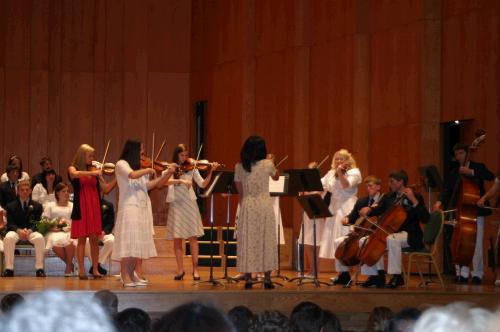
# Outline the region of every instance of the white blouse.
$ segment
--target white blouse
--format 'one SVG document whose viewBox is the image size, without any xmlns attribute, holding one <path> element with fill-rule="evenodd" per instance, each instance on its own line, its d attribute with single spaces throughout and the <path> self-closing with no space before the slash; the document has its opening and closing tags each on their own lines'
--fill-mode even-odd
<svg viewBox="0 0 500 332">
<path fill-rule="evenodd" d="M 30 179 L 30 177 L 28 173 L 23 171 L 21 177 L 18 181 L 29 181 Z M 8 181 L 8 177 L 6 172 L 5 172 L 1 175 L 0 180 L 0 182 L 6 182 Z"/>
<path fill-rule="evenodd" d="M 195 171 L 192 171 L 185 173 L 180 176 L 180 179 L 186 180 L 190 180 L 193 179 L 199 187 L 203 187 L 202 186 L 204 180 L 197 169 L 193 170 Z M 174 202 L 176 200 L 175 195 L 176 185 L 169 185 L 166 200 L 167 204 L 168 203 Z M 193 188 L 192 185 L 189 189 L 189 193 L 191 200 L 195 201 L 197 199 Z M 165 170 L 164 173 L 166 172 Z"/>
<path fill-rule="evenodd" d="M 45 205 L 51 202 L 56 202 L 55 194 L 54 193 L 48 194 L 47 190 L 45 189 L 41 183 L 37 183 L 33 189 L 32 194 L 32 199 L 43 205 L 45 208 Z"/>
<path fill-rule="evenodd" d="M 147 185 L 148 181 L 146 176 L 143 176 L 137 179 L 130 179 L 129 175 L 133 170 L 130 166 L 127 161 L 123 160 L 119 160 L 116 164 L 115 171 L 117 182 L 119 189 L 119 204 L 122 206 L 128 205 L 143 206 L 148 205 L 149 196 L 148 195 Z"/>
</svg>

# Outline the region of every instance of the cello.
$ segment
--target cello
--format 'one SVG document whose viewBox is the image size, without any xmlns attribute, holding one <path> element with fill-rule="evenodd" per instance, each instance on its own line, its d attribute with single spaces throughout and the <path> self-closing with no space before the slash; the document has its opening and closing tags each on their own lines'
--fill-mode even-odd
<svg viewBox="0 0 500 332">
<path fill-rule="evenodd" d="M 376 226 L 374 226 L 377 222 L 377 216 L 371 217 L 362 217 L 358 218 L 353 226 L 354 228 L 347 236 L 345 240 L 339 245 L 335 252 L 335 258 L 340 260 L 345 266 L 352 266 L 359 265 L 360 261 L 359 257 L 360 251 L 359 240 L 363 237 L 365 237 L 371 234 L 375 231 Z"/>
<path fill-rule="evenodd" d="M 474 255 L 476 243 L 477 223 L 478 208 L 477 203 L 481 196 L 478 184 L 468 177 L 461 174 L 453 191 L 459 190 L 456 207 L 456 222 L 451 241 L 451 251 L 455 264 L 461 265 L 469 265 L 472 261 Z M 476 138 L 469 147 L 469 151 L 465 165 L 468 163 L 470 151 L 476 151 L 480 144 L 484 142 L 486 135 L 484 130 L 479 129 L 475 134 Z"/>
</svg>

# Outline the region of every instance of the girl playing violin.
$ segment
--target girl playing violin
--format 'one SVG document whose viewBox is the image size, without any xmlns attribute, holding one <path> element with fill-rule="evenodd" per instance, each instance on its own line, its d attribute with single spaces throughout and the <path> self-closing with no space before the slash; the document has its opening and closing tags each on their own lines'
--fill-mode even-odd
<svg viewBox="0 0 500 332">
<path fill-rule="evenodd" d="M 196 201 L 196 196 L 193 188 L 193 179 L 199 187 L 204 188 L 210 183 L 212 172 L 219 167 L 219 163 L 211 163 L 209 172 L 205 180 L 196 168 L 196 160 L 193 164 L 194 169 L 183 173 L 176 173 L 173 179 L 169 179 L 167 183 L 169 187 L 167 197 L 167 203 L 170 203 L 168 212 L 167 231 L 167 240 L 174 240 L 174 249 L 177 265 L 177 274 L 173 280 L 182 280 L 185 274 L 183 263 L 183 243 L 185 239 L 189 240 L 192 259 L 193 270 L 192 275 L 194 280 L 199 280 L 198 263 L 198 243 L 197 238 L 204 235 L 203 225 L 198 207 Z M 173 163 L 180 165 L 186 164 L 189 160 L 188 147 L 184 144 L 180 144 L 173 150 Z"/>
<path fill-rule="evenodd" d="M 85 280 L 89 278 L 85 275 L 84 261 L 86 238 L 89 238 L 91 252 L 93 275 L 96 279 L 102 277 L 98 270 L 98 255 L 99 251 L 98 242 L 98 237 L 102 231 L 102 226 L 100 200 L 99 194 L 101 189 L 105 194 L 110 192 L 116 184 L 116 178 L 108 183 L 104 181 L 101 170 L 86 170 L 91 167 L 95 152 L 94 148 L 87 144 L 82 144 L 77 150 L 68 169 L 68 174 L 74 190 L 74 196 L 73 207 L 71 215 L 72 222 L 71 233 L 71 238 L 78 239 L 77 250 L 77 256 L 80 279 Z"/>
<path fill-rule="evenodd" d="M 334 216 L 326 219 L 323 230 L 320 245 L 319 257 L 331 259 L 335 259 L 335 252 L 337 247 L 334 241 L 339 237 L 347 235 L 349 231 L 349 226 L 344 226 L 342 222 L 343 218 L 349 214 L 356 203 L 357 187 L 361 182 L 361 174 L 351 153 L 345 149 L 341 149 L 334 154 L 332 162 L 331 169 L 321 180 L 325 191 L 331 192 L 331 199 L 329 209 Z M 336 261 L 336 269 L 339 274 L 338 277 L 331 281 L 335 284 L 347 284 L 351 279 L 349 273 L 348 268 L 343 266 Z"/>
</svg>

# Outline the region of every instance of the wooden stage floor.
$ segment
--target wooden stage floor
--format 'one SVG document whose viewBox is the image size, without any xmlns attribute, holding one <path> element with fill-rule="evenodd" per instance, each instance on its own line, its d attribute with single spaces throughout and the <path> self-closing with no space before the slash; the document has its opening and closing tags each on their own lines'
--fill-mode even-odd
<svg viewBox="0 0 500 332">
<path fill-rule="evenodd" d="M 361 329 L 370 311 L 376 306 L 386 306 L 396 311 L 408 306 L 423 308 L 432 305 L 441 305 L 456 301 L 467 301 L 486 308 L 495 309 L 500 305 L 500 288 L 493 285 L 474 286 L 470 285 L 456 285 L 446 279 L 446 289 L 442 289 L 438 284 L 430 284 L 426 290 L 418 286 L 420 279 L 416 276 L 412 276 L 409 289 L 403 287 L 396 289 L 366 289 L 359 286 L 348 288 L 322 286 L 318 288 L 310 284 L 299 286 L 293 282 L 283 282 L 284 286 L 271 290 L 263 290 L 260 285 L 255 285 L 253 290 L 243 290 L 243 283 L 229 284 L 222 286 L 213 286 L 209 284 L 194 285 L 190 275 L 186 275 L 184 281 L 173 281 L 173 274 L 147 275 L 150 282 L 150 286 L 124 289 L 116 276 L 107 277 L 101 280 L 82 281 L 77 278 L 69 278 L 50 276 L 44 279 L 28 276 L 21 276 L 0 279 L 0 296 L 13 292 L 24 294 L 50 289 L 59 289 L 64 291 L 80 293 L 84 296 L 90 296 L 97 290 L 108 289 L 118 294 L 120 310 L 130 307 L 139 307 L 156 316 L 180 304 L 192 301 L 201 301 L 213 303 L 226 311 L 237 305 L 245 305 L 256 312 L 273 309 L 289 314 L 295 305 L 302 301 L 312 301 L 339 315 L 343 325 L 353 330 Z M 208 280 L 209 268 L 201 268 L 201 280 Z M 291 278 L 298 275 L 293 271 L 282 271 L 282 274 Z M 320 279 L 326 282 L 332 274 L 321 274 Z M 219 268 L 214 271 L 215 277 L 220 277 L 222 272 Z M 235 270 L 231 269 L 229 275 L 235 275 Z"/>
</svg>

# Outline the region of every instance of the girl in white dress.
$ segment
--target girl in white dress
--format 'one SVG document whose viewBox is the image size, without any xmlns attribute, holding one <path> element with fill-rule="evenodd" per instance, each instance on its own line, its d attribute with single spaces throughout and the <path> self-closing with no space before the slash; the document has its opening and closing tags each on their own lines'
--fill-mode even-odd
<svg viewBox="0 0 500 332">
<path fill-rule="evenodd" d="M 152 226 L 152 209 L 149 203 L 148 190 L 164 184 L 176 168 L 170 168 L 162 176 L 150 181 L 146 176 L 156 174 L 153 168 L 140 169 L 140 158 L 142 147 L 140 141 L 128 140 L 124 146 L 120 159 L 116 164 L 115 171 L 119 192 L 118 210 L 114 232 L 115 238 L 112 255 L 112 259 L 120 261 L 123 286 L 128 287 L 142 286 L 147 285 L 133 274 L 138 261 L 158 255 L 154 244 Z"/>
<path fill-rule="evenodd" d="M 205 180 L 196 168 L 192 170 L 181 174 L 177 174 L 167 182 L 168 187 L 167 202 L 169 204 L 167 224 L 167 232 L 166 239 L 174 241 L 174 249 L 177 265 L 177 274 L 173 280 L 182 280 L 185 274 L 183 263 L 183 244 L 186 239 L 189 240 L 191 253 L 193 270 L 192 275 L 194 280 L 199 280 L 198 263 L 198 243 L 197 238 L 204 235 L 203 226 L 198 206 L 196 200 L 196 196 L 193 187 L 193 179 L 199 187 L 204 188 L 210 183 L 212 172 L 219 167 L 219 163 L 212 163 L 209 172 Z M 173 150 L 173 163 L 180 165 L 185 163 L 194 162 L 189 156 L 186 144 L 180 144 Z"/>
<path fill-rule="evenodd" d="M 70 233 L 71 221 L 71 213 L 74 205 L 69 200 L 69 187 L 64 183 L 58 183 L 55 188 L 55 196 L 56 202 L 49 202 L 44 208 L 43 216 L 52 219 L 58 218 L 61 223 L 65 223 L 67 226 L 62 229 L 58 227 L 51 230 L 46 236 L 46 250 L 52 249 L 55 254 L 66 263 L 66 267 L 64 274 L 67 277 L 72 276 L 74 268 L 73 264 L 73 260 L 75 253 L 75 247 L 74 243 L 71 239 Z"/>
<path fill-rule="evenodd" d="M 333 216 L 326 219 L 322 232 L 319 253 L 320 258 L 335 259 L 335 252 L 336 250 L 335 239 L 345 235 L 349 232 L 350 226 L 344 226 L 342 222 L 343 218 L 350 213 L 357 199 L 358 186 L 362 180 L 361 174 L 351 153 L 345 149 L 341 149 L 334 154 L 332 162 L 332 169 L 321 179 L 324 190 L 331 193 L 331 197 L 329 209 Z M 342 283 L 345 279 L 350 280 L 350 276 L 348 271 L 341 271 L 340 265 L 336 264 L 336 270 L 341 274 L 334 280 L 332 280 L 335 284 Z"/>
<path fill-rule="evenodd" d="M 56 172 L 53 168 L 48 170 L 44 170 L 42 174 L 42 181 L 34 186 L 32 193 L 32 199 L 43 205 L 45 209 L 46 203 L 53 202 L 57 202 L 54 194 L 57 183 L 58 185 Z"/>
</svg>

